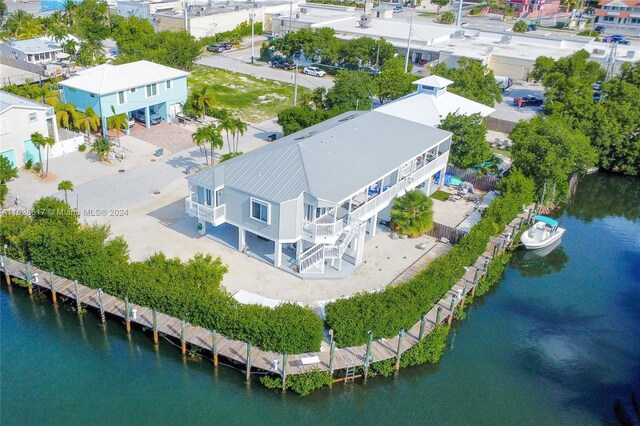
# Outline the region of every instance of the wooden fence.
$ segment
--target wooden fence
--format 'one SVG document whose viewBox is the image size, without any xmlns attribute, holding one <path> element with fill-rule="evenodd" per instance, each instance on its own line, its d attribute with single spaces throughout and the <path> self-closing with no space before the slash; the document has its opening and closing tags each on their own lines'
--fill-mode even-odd
<svg viewBox="0 0 640 426">
<path fill-rule="evenodd" d="M 433 228 L 426 234 L 440 240 L 441 238 L 445 238 L 452 244 L 457 244 L 462 237 L 468 233 L 466 232 L 434 221 Z"/>
<path fill-rule="evenodd" d="M 486 175 L 480 175 L 473 170 L 464 170 L 449 164 L 446 169 L 446 173 L 452 174 L 460 177 L 464 181 L 470 182 L 474 187 L 487 192 L 492 191 L 497 189 L 498 178 L 494 176 Z"/>
</svg>

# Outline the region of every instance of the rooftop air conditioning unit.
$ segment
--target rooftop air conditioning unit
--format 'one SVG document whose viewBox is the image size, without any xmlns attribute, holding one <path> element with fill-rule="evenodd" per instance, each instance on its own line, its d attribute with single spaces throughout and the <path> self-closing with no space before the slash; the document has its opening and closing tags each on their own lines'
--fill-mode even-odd
<svg viewBox="0 0 640 426">
<path fill-rule="evenodd" d="M 505 35 L 501 37 L 500 44 L 510 44 L 512 40 L 512 36 L 508 35 Z"/>
<path fill-rule="evenodd" d="M 240 10 L 240 6 L 239 5 L 235 5 L 234 8 L 235 11 L 239 11 Z"/>
<path fill-rule="evenodd" d="M 371 28 L 371 17 L 368 15 L 364 14 L 362 15 L 361 15 L 359 23 L 360 28 Z"/>
<path fill-rule="evenodd" d="M 300 19 L 300 15 L 301 17 L 300 13 L 296 13 L 295 17 L 297 18 L 295 19 Z"/>
<path fill-rule="evenodd" d="M 603 49 L 599 49 L 595 48 L 597 49 L 593 49 L 592 53 L 596 55 L 603 55 L 605 54 L 605 50 Z"/>
<path fill-rule="evenodd" d="M 463 30 L 457 30 L 452 34 L 451 38 L 456 39 L 463 39 L 465 36 L 465 31 Z"/>
<path fill-rule="evenodd" d="M 626 57 L 631 58 L 633 58 L 634 57 L 636 52 L 632 50 L 628 50 L 626 56 Z"/>
<path fill-rule="evenodd" d="M 201 16 L 201 11 L 198 11 L 194 14 L 197 16 Z"/>
<path fill-rule="evenodd" d="M 308 12 L 308 9 L 305 7 L 301 7 L 300 9 L 300 13 L 305 14 L 309 13 Z"/>
</svg>

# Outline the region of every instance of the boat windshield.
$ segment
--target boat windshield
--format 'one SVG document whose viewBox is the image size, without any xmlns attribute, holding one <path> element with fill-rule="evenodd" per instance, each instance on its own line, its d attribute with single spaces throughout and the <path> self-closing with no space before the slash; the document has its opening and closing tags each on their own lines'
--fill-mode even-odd
<svg viewBox="0 0 640 426">
<path fill-rule="evenodd" d="M 545 216 L 537 215 L 533 217 L 534 220 L 542 222 L 546 224 L 551 227 L 557 227 L 559 223 L 555 220 Z"/>
</svg>

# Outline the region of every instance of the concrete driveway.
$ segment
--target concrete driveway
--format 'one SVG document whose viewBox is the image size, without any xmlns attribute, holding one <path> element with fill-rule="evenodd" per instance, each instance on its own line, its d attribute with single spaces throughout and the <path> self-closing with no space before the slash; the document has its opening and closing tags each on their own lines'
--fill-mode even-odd
<svg viewBox="0 0 640 426">
<path fill-rule="evenodd" d="M 495 111 L 491 116 L 495 118 L 510 121 L 528 120 L 532 118 L 537 114 L 542 113 L 544 107 L 531 106 L 518 109 L 513 103 L 513 99 L 523 96 L 530 95 L 536 96 L 544 99 L 544 89 L 542 85 L 535 85 L 514 85 L 503 93 L 503 101 L 499 104 L 494 105 Z"/>
</svg>

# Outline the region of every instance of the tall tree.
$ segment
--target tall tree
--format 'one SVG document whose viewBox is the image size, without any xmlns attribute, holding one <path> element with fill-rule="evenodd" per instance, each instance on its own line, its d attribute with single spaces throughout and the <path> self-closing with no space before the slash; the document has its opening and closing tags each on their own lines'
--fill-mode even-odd
<svg viewBox="0 0 640 426">
<path fill-rule="evenodd" d="M 77 115 L 77 111 L 72 103 L 67 103 L 63 102 L 59 102 L 54 105 L 54 109 L 57 121 L 59 126 L 65 128 L 69 129 L 73 129 Z"/>
<path fill-rule="evenodd" d="M 546 186 L 546 199 L 550 201 L 563 201 L 567 195 L 568 187 L 568 177 L 574 172 L 583 172 L 597 163 L 597 154 L 590 144 L 589 138 L 573 128 L 563 116 L 553 116 L 547 117 L 537 116 L 528 121 L 520 121 L 515 127 L 510 136 L 514 143 L 512 149 L 513 166 L 521 170 L 523 174 L 534 179 L 539 195 Z"/>
<path fill-rule="evenodd" d="M 0 155 L 0 206 L 3 206 L 6 199 L 7 193 L 8 195 L 7 183 L 14 179 L 18 177 L 18 169 L 12 165 L 8 158 Z"/>
<path fill-rule="evenodd" d="M 200 148 L 201 152 L 204 152 L 205 159 L 208 166 L 209 164 L 209 157 L 207 153 L 206 145 L 209 140 L 210 134 L 207 128 L 208 126 L 198 127 L 192 135 L 192 139 L 196 145 Z"/>
<path fill-rule="evenodd" d="M 98 156 L 99 161 L 104 162 L 108 161 L 110 155 L 113 151 L 113 145 L 108 139 L 103 137 L 98 137 L 93 143 L 90 151 Z"/>
<path fill-rule="evenodd" d="M 203 86 L 198 89 L 193 91 L 190 97 L 190 101 L 192 105 L 198 112 L 202 114 L 202 118 L 204 121 L 206 114 L 206 110 L 214 107 L 215 101 L 214 94 L 209 86 Z"/>
<path fill-rule="evenodd" d="M 494 157 L 488 146 L 486 139 L 487 126 L 481 114 L 461 115 L 454 113 L 448 115 L 440 124 L 439 128 L 453 133 L 450 160 L 452 164 L 463 169 L 479 167 L 487 163 L 494 163 Z"/>
<path fill-rule="evenodd" d="M 85 132 L 86 135 L 89 142 L 91 141 L 91 131 L 95 132 L 100 126 L 101 122 L 100 118 L 91 107 L 87 107 L 84 113 L 78 113 L 77 116 L 75 125 L 76 129 Z"/>
<path fill-rule="evenodd" d="M 44 179 L 48 176 L 49 160 L 49 153 L 50 147 L 55 144 L 55 140 L 51 137 L 45 136 L 38 132 L 34 132 L 36 133 L 31 134 L 31 141 L 35 147 L 38 151 L 39 159 L 41 167 L 41 175 Z M 44 150 L 45 156 L 45 163 L 43 163 L 42 158 L 42 154 Z"/>
<path fill-rule="evenodd" d="M 455 82 L 447 88 L 452 92 L 464 97 L 489 106 L 493 107 L 496 102 L 502 102 L 502 90 L 496 81 L 493 72 L 476 60 L 464 57 L 458 60 L 456 68 L 449 68 L 443 63 L 432 68 L 433 74 L 446 78 Z"/>
<path fill-rule="evenodd" d="M 62 180 L 58 185 L 58 190 L 64 191 L 65 203 L 68 204 L 68 194 L 67 196 L 68 191 L 72 191 L 74 190 L 74 186 L 72 182 L 68 180 Z"/>
<path fill-rule="evenodd" d="M 238 118 L 234 118 L 233 123 L 233 131 L 232 133 L 234 142 L 233 151 L 235 153 L 239 152 L 239 140 L 242 135 L 247 131 L 248 127 L 247 123 Z"/>
<path fill-rule="evenodd" d="M 9 37 L 20 40 L 29 39 L 40 36 L 44 34 L 44 29 L 41 20 L 26 12 L 20 9 L 15 11 L 10 14 L 4 25 L 4 30 Z"/>
<path fill-rule="evenodd" d="M 430 3 L 435 4 L 437 7 L 436 15 L 438 15 L 440 12 L 441 8 L 446 6 L 449 5 L 450 1 L 451 0 L 430 0 Z"/>
<path fill-rule="evenodd" d="M 373 78 L 370 74 L 364 71 L 339 71 L 334 80 L 334 86 L 328 91 L 326 96 L 328 105 L 330 108 L 344 111 L 357 109 L 362 110 L 367 110 L 371 108 L 372 104 L 372 100 L 375 90 Z"/>
<path fill-rule="evenodd" d="M 210 147 L 211 159 L 211 163 L 213 166 L 215 154 L 215 148 L 219 149 L 223 147 L 224 143 L 221 134 L 221 130 L 213 124 L 208 126 L 207 127 L 208 139 Z M 237 153 L 237 149 L 235 152 Z"/>
<path fill-rule="evenodd" d="M 384 64 L 380 73 L 375 79 L 376 95 L 382 104 L 394 100 L 410 93 L 415 90 L 413 83 L 418 77 L 412 74 L 410 69 L 405 74 L 404 69 L 404 59 L 400 56 L 387 60 Z"/>
<path fill-rule="evenodd" d="M 112 104 L 111 109 L 113 115 L 107 118 L 107 125 L 108 129 L 115 129 L 116 133 L 116 137 L 118 142 L 118 146 L 120 146 L 120 137 L 119 139 L 120 132 L 128 128 L 129 124 L 129 119 L 126 113 L 116 114 L 115 108 Z"/>
</svg>

